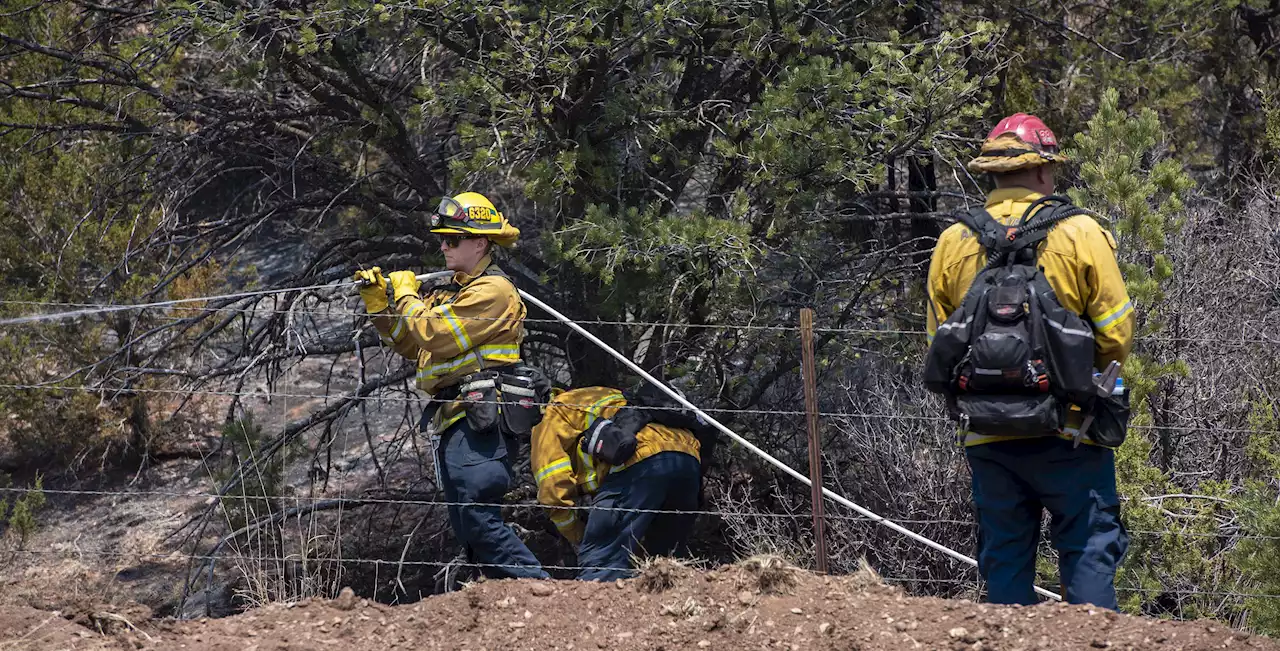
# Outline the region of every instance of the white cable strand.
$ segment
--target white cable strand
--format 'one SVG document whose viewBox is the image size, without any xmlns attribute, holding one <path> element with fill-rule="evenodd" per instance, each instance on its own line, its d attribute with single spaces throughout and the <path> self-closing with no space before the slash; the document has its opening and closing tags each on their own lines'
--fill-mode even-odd
<svg viewBox="0 0 1280 651">
<path fill-rule="evenodd" d="M 331 283 L 276 289 L 260 290 L 211 296 L 168 300 L 141 304 L 119 305 L 100 305 L 69 311 L 54 313 L 29 315 L 4 319 L 0 319 L 0 327 L 30 323 L 66 320 L 95 314 L 142 309 L 166 307 L 191 303 L 226 300 L 232 300 L 283 293 L 330 289 L 345 289 L 360 286 L 355 282 L 345 280 Z M 453 275 L 448 270 L 416 275 L 421 283 Z"/>
<path fill-rule="evenodd" d="M 221 300 L 229 300 L 281 293 L 322 289 L 338 289 L 343 285 L 327 284 L 306 286 L 283 289 L 263 290 L 214 296 L 167 300 L 149 303 L 124 305 L 104 305 L 58 313 L 29 315 L 5 319 L 0 319 L 0 327 L 31 323 L 64 320 L 103 313 L 172 306 L 187 303 Z"/>
<path fill-rule="evenodd" d="M 813 486 L 808 477 L 767 453 L 713 418 L 679 393 L 673 390 L 626 357 L 567 317 L 523 290 L 518 290 L 523 298 L 563 322 L 646 380 L 714 426 L 730 438 L 778 469 L 808 486 Z M 976 567 L 978 562 L 972 558 L 880 516 L 825 487 L 820 487 L 824 496 L 874 521 L 935 550 Z M 1060 601 L 1060 595 L 1036 586 L 1035 591 L 1042 595 Z"/>
<path fill-rule="evenodd" d="M 550 506 L 534 502 L 456 502 L 444 500 L 407 497 L 334 497 L 295 495 L 221 495 L 217 493 L 142 490 L 120 491 L 64 489 L 0 487 L 0 493 L 23 494 L 38 492 L 48 495 L 63 495 L 122 498 L 151 497 L 164 497 L 207 500 L 218 499 L 227 501 L 260 499 L 299 503 L 308 502 L 345 502 L 357 505 L 392 505 L 518 508 L 543 508 L 571 511 L 599 511 L 641 513 L 660 515 L 698 515 L 712 517 L 796 519 L 811 519 L 810 513 L 784 513 L 755 511 L 646 509 L 589 505 L 562 505 Z M 1280 540 L 1280 536 L 1258 534 L 1223 532 L 1202 532 L 1174 530 L 1127 529 L 1129 535 L 1146 535 L 1163 537 L 1214 538 L 1236 541 L 1251 540 Z M 974 527 L 978 524 L 971 520 L 934 518 L 924 519 L 895 519 L 898 524 L 937 525 Z M 876 522 L 868 517 L 825 514 L 825 519 L 849 522 Z"/>
<path fill-rule="evenodd" d="M 0 305 L 54 306 L 84 308 L 71 312 L 30 315 L 0 321 L 0 327 L 25 322 L 60 320 L 99 313 L 156 307 L 172 307 L 174 312 L 236 312 L 248 314 L 297 314 L 333 317 L 350 315 L 345 309 L 274 308 L 257 305 L 243 307 L 171 306 L 170 303 L 211 301 L 238 296 L 237 294 L 184 299 L 175 301 L 129 305 L 11 300 L 0 300 Z M 593 319 L 577 321 L 581 324 L 629 327 L 653 327 L 739 331 L 796 332 L 801 328 L 796 325 L 709 324 L 656 321 L 634 321 Z M 1280 345 L 1280 341 L 1261 337 L 1255 339 L 1148 335 L 1135 339 L 1142 342 L 1212 344 L 1223 345 Z M 815 326 L 813 332 L 864 336 L 873 338 L 902 336 L 923 337 L 928 333 L 923 330 L 889 329 Z M 265 290 L 250 295 L 266 295 L 331 287 L 341 289 L 343 284 L 332 284 Z M 505 321 L 504 317 L 454 316 L 461 321 Z M 526 324 L 552 324 L 561 322 L 555 319 L 524 318 Z M 184 321 L 194 317 L 158 316 L 152 318 Z M 414 318 L 445 318 L 438 315 L 424 314 Z M 441 272 L 419 275 L 420 280 Z"/>
<path fill-rule="evenodd" d="M 809 513 L 785 513 L 750 511 L 654 509 L 611 507 L 592 505 L 551 506 L 534 502 L 464 502 L 428 499 L 385 497 L 330 497 L 291 495 L 266 495 L 262 494 L 244 495 L 222 495 L 204 492 L 189 493 L 160 491 L 104 491 L 57 489 L 10 488 L 0 488 L 0 493 L 23 494 L 38 492 L 49 495 L 76 495 L 102 497 L 132 497 L 151 496 L 208 500 L 216 499 L 229 502 L 259 500 L 299 503 L 348 503 L 354 505 L 397 505 L 492 508 L 536 508 L 569 511 L 596 511 L 638 513 L 660 515 L 696 515 L 713 517 L 796 519 L 811 519 Z M 915 524 L 941 524 L 971 526 L 977 524 L 971 521 L 943 519 L 898 520 Z M 827 514 L 825 518 L 837 521 L 858 522 L 872 522 L 863 516 L 833 515 Z"/>
</svg>

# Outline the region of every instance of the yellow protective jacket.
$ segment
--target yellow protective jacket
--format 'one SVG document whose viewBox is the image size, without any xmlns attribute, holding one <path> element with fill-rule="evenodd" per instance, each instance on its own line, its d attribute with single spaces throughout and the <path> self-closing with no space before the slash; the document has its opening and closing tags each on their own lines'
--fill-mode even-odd
<svg viewBox="0 0 1280 651">
<path fill-rule="evenodd" d="M 581 541 L 585 528 L 585 513 L 561 507 L 586 506 L 584 498 L 594 494 L 609 473 L 625 469 L 644 459 L 662 452 L 672 451 L 681 452 L 700 458 L 700 443 L 688 430 L 672 428 L 654 423 L 645 426 L 637 435 L 637 450 L 629 460 L 618 466 L 594 462 L 580 448 L 581 435 L 599 418 L 612 418 L 626 402 L 620 390 L 604 387 L 587 387 L 560 393 L 552 398 L 541 423 L 533 429 L 531 447 L 531 464 L 538 487 L 538 502 L 547 508 L 550 517 L 564 537 L 576 546 Z"/>
<path fill-rule="evenodd" d="M 454 273 L 451 284 L 435 287 L 424 297 L 413 295 L 401 297 L 395 305 L 372 317 L 373 323 L 385 343 L 399 354 L 417 363 L 416 385 L 430 395 L 457 384 L 466 375 L 482 369 L 519 362 L 526 309 L 514 285 L 486 256 L 473 274 Z M 437 411 L 433 432 L 440 433 L 463 417 L 465 404 L 452 402 Z"/>
<path fill-rule="evenodd" d="M 1095 337 L 1095 368 L 1104 370 L 1111 361 L 1124 362 L 1133 345 L 1134 311 L 1115 257 L 1116 240 L 1089 215 L 1079 215 L 1057 223 L 1040 244 L 1038 262 L 1063 307 L 1083 316 L 1093 324 Z M 927 334 L 931 343 L 939 324 L 960 306 L 973 280 L 986 264 L 985 253 L 974 234 L 962 224 L 954 224 L 942 233 L 933 252 L 928 277 Z M 994 219 L 1008 226 L 1020 218 L 1029 205 L 1044 195 L 1024 188 L 1000 188 L 989 194 L 985 207 Z M 967 433 L 966 446 L 1010 438 L 992 437 Z M 1068 420 L 1068 436 L 1078 422 L 1077 416 Z"/>
</svg>

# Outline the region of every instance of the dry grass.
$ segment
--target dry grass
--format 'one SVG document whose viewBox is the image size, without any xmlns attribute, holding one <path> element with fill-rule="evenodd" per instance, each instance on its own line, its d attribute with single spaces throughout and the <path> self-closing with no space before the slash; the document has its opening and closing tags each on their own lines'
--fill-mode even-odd
<svg viewBox="0 0 1280 651">
<path fill-rule="evenodd" d="M 691 619 L 699 616 L 704 613 L 704 608 L 692 597 L 687 597 L 685 601 L 681 603 L 662 604 L 661 613 L 680 619 Z"/>
<path fill-rule="evenodd" d="M 135 624 L 147 619 L 131 609 L 135 601 L 159 608 L 179 597 L 188 561 L 165 543 L 165 537 L 173 523 L 182 521 L 188 508 L 199 502 L 190 498 L 177 501 L 162 496 L 139 495 L 121 499 L 88 500 L 62 509 L 46 509 L 37 515 L 37 527 L 27 547 L 40 553 L 7 552 L 0 544 L 0 603 L 73 613 L 107 612 L 125 616 Z"/>
<path fill-rule="evenodd" d="M 286 531 L 271 532 L 266 535 L 256 535 L 244 544 L 233 546 L 227 556 L 238 576 L 236 595 L 249 608 L 261 607 L 274 602 L 294 602 L 316 597 L 330 599 L 336 596 L 342 586 L 342 568 L 336 560 L 341 557 L 338 536 L 319 532 L 318 517 L 307 517 L 308 522 L 300 523 L 295 536 L 289 536 Z"/>
<path fill-rule="evenodd" d="M 768 555 L 756 555 L 738 563 L 745 581 L 752 589 L 761 594 L 786 594 L 791 592 L 798 583 L 797 574 L 804 571 L 792 565 L 780 557 Z"/>
<path fill-rule="evenodd" d="M 664 557 L 656 557 L 640 561 L 637 566 L 640 574 L 636 580 L 637 587 L 642 591 L 652 593 L 659 593 L 671 589 L 681 580 L 691 575 L 692 568 L 688 563 L 679 559 Z"/>
<path fill-rule="evenodd" d="M 847 578 L 853 582 L 856 587 L 863 588 L 886 585 L 879 573 L 872 567 L 865 557 L 859 557 L 859 569 Z"/>
</svg>

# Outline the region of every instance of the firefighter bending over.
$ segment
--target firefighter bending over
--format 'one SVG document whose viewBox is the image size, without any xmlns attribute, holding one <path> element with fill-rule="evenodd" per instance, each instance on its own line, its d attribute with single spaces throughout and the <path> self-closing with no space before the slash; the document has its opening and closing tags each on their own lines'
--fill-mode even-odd
<svg viewBox="0 0 1280 651">
<path fill-rule="evenodd" d="M 541 423 L 534 429 L 530 459 L 538 487 L 538 498 L 561 534 L 578 548 L 579 579 L 609 581 L 632 575 L 632 555 L 677 556 L 687 553 L 687 539 L 696 516 L 689 513 L 653 513 L 628 510 L 692 511 L 700 507 L 702 460 L 709 458 L 715 434 L 690 413 L 669 407 L 675 404 L 651 389 L 629 392 L 630 400 L 618 389 L 588 386 L 554 395 Z"/>
</svg>

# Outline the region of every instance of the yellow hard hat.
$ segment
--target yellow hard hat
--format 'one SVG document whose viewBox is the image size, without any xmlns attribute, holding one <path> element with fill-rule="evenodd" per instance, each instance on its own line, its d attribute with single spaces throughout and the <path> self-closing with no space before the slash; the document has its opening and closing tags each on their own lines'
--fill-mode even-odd
<svg viewBox="0 0 1280 651">
<path fill-rule="evenodd" d="M 501 247 L 511 247 L 517 241 L 520 231 L 507 220 L 485 196 L 475 192 L 465 192 L 452 197 L 444 198 L 431 218 L 431 233 L 447 235 L 469 235 L 486 237 Z"/>
</svg>

